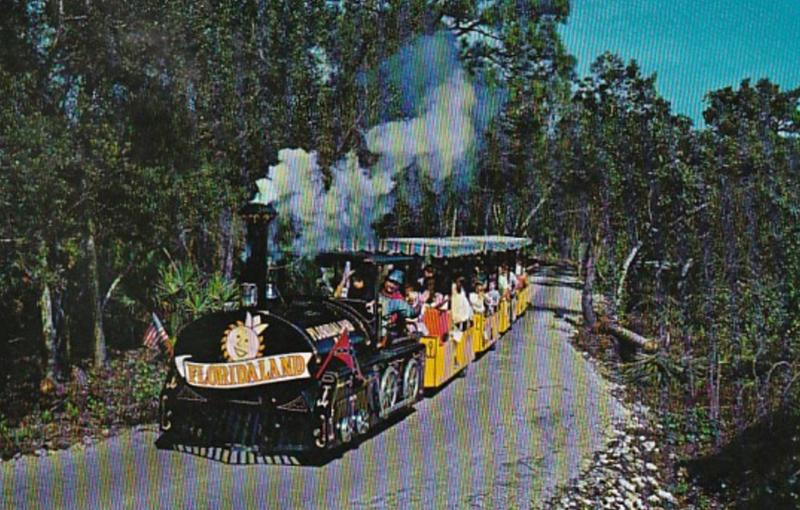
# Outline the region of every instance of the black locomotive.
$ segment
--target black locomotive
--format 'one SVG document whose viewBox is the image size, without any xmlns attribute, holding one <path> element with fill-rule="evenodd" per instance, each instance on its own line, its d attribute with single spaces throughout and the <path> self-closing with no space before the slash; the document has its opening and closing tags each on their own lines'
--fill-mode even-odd
<svg viewBox="0 0 800 510">
<path fill-rule="evenodd" d="M 278 298 L 267 277 L 267 228 L 276 214 L 271 205 L 250 203 L 241 211 L 248 227 L 248 255 L 242 275 L 244 294 L 240 308 L 207 315 L 183 328 L 174 347 L 174 358 L 160 398 L 160 445 L 188 445 L 244 448 L 261 453 L 295 454 L 324 452 L 350 443 L 391 416 L 408 409 L 421 398 L 425 348 L 416 337 L 399 335 L 387 344 L 379 340 L 381 316 L 380 306 L 358 300 L 314 298 Z M 399 262 L 395 258 L 363 255 L 359 264 L 376 266 Z"/>
</svg>

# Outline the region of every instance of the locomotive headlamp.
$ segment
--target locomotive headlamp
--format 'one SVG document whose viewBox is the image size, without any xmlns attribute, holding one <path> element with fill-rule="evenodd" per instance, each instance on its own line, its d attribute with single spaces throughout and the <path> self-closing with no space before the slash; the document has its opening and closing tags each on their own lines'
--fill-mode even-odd
<svg viewBox="0 0 800 510">
<path fill-rule="evenodd" d="M 279 298 L 280 296 L 276 287 L 274 283 L 270 281 L 266 282 L 265 296 L 266 300 L 274 300 Z"/>
</svg>

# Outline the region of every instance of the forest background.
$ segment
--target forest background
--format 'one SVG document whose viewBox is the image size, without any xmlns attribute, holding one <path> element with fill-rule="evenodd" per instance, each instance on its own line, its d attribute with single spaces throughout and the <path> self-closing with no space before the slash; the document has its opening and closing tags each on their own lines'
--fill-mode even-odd
<svg viewBox="0 0 800 510">
<path fill-rule="evenodd" d="M 606 315 L 659 341 L 659 353 L 626 365 L 625 372 L 658 406 L 675 446 L 688 458 L 721 444 L 768 416 L 795 415 L 800 373 L 800 136 L 799 90 L 785 90 L 766 79 L 708 92 L 701 127 L 673 112 L 651 76 L 613 54 L 600 54 L 581 78 L 558 32 L 570 13 L 567 0 L 488 1 L 450 0 L 120 2 L 8 0 L 0 20 L 0 325 L 0 373 L 19 376 L 47 395 L 90 368 L 106 371 L 110 352 L 138 347 L 151 310 L 160 310 L 171 330 L 233 297 L 244 231 L 236 211 L 252 195 L 254 182 L 276 164 L 291 174 L 293 161 L 307 158 L 303 176 L 314 180 L 318 199 L 348 184 L 368 190 L 373 179 L 383 184 L 382 205 L 350 229 L 374 228 L 374 235 L 442 235 L 495 233 L 531 237 L 538 256 L 574 260 L 586 282 L 584 308 L 587 331 L 596 330 L 591 296 L 602 295 Z M 406 132 L 444 137 L 438 144 L 405 150 L 385 141 L 437 108 L 435 88 L 455 76 L 466 100 L 460 105 L 470 109 L 468 146 L 448 160 L 445 148 L 458 143 L 436 117 L 437 129 Z M 0 433 L 14 434 L 32 411 L 64 410 L 42 395 L 0 416 Z M 284 222 L 276 234 L 280 247 L 292 252 L 304 244 L 301 220 Z M 435 54 L 449 71 L 430 84 L 415 61 L 420 51 Z M 287 280 L 302 288 L 305 264 L 287 257 Z M 0 377 L 0 395 L 19 386 L 11 375 Z M 324 222 L 348 212 L 333 207 Z M 431 163 L 430 151 L 445 154 Z"/>
</svg>

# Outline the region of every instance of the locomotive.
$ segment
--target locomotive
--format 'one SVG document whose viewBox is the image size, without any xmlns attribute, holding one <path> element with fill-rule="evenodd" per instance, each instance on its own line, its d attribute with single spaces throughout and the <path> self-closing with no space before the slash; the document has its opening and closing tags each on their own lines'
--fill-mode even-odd
<svg viewBox="0 0 800 510">
<path fill-rule="evenodd" d="M 249 202 L 240 212 L 247 226 L 246 260 L 242 274 L 242 304 L 236 308 L 204 316 L 186 326 L 177 337 L 169 371 L 160 398 L 160 447 L 176 444 L 243 448 L 260 453 L 301 455 L 326 453 L 349 444 L 393 416 L 408 410 L 422 397 L 425 347 L 414 335 L 397 334 L 390 343 L 381 342 L 381 305 L 357 300 L 306 297 L 282 298 L 276 291 L 268 276 L 267 231 L 277 212 L 271 204 Z M 359 264 L 380 267 L 405 263 L 412 257 L 386 256 L 358 253 Z"/>
</svg>

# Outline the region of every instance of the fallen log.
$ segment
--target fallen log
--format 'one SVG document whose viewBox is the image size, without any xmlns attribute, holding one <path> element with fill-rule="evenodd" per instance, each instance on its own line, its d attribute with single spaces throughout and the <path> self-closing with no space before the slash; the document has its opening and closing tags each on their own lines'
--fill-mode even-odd
<svg viewBox="0 0 800 510">
<path fill-rule="evenodd" d="M 658 343 L 641 335 L 608 320 L 601 320 L 597 322 L 597 331 L 608 333 L 623 341 L 630 343 L 635 347 L 643 350 L 648 353 L 652 353 L 658 351 Z M 582 327 L 583 325 L 580 321 L 572 317 L 565 316 L 564 320 L 576 327 Z"/>
<path fill-rule="evenodd" d="M 617 324 L 606 321 L 601 321 L 600 325 L 600 329 L 612 334 L 619 339 L 632 344 L 648 353 L 652 353 L 658 351 L 658 343 L 655 341 L 647 338 Z"/>
</svg>

